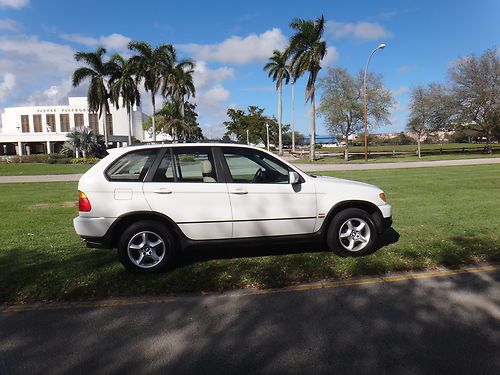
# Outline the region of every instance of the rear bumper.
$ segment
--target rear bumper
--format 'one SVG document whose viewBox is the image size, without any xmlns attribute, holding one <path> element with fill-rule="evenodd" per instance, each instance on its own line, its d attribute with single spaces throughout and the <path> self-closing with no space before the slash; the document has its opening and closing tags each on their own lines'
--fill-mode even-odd
<svg viewBox="0 0 500 375">
<path fill-rule="evenodd" d="M 73 221 L 74 226 L 76 233 L 82 237 L 85 240 L 87 247 L 94 248 L 111 248 L 112 246 L 108 236 L 109 230 L 116 219 L 112 218 L 94 217 L 86 217 L 78 216 Z"/>
</svg>

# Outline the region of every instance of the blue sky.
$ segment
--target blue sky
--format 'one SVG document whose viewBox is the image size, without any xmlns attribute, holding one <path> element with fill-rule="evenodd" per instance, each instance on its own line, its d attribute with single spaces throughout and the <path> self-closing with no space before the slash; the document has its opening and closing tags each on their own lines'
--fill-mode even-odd
<svg viewBox="0 0 500 375">
<path fill-rule="evenodd" d="M 380 127 L 379 132 L 394 132 L 402 130 L 406 124 L 408 91 L 416 85 L 445 80 L 450 65 L 457 57 L 472 53 L 478 54 L 490 47 L 500 47 L 500 0 L 456 1 L 358 1 L 354 2 L 326 0 L 294 1 L 170 1 L 68 1 L 0 0 L 0 108 L 16 105 L 65 103 L 67 95 L 84 95 L 86 87 L 72 88 L 69 80 L 73 69 L 77 66 L 72 57 L 76 50 L 91 50 L 102 44 L 110 51 L 126 52 L 125 46 L 129 40 L 146 40 L 152 44 L 173 43 L 182 56 L 193 58 L 196 62 L 197 101 L 201 124 L 208 136 L 220 136 L 227 107 L 245 108 L 249 105 L 264 106 L 268 115 L 277 114 L 277 96 L 274 85 L 261 68 L 274 48 L 283 48 L 291 34 L 289 23 L 294 17 L 315 18 L 324 13 L 327 24 L 325 36 L 330 50 L 323 66 L 342 66 L 354 73 L 362 69 L 371 50 L 383 41 L 388 47 L 374 56 L 369 70 L 383 75 L 385 84 L 394 92 L 397 102 L 392 111 L 392 125 Z M 296 86 L 296 128 L 308 134 L 308 113 L 303 101 L 305 79 L 301 79 Z M 290 122 L 290 87 L 284 89 L 284 122 Z M 143 111 L 150 113 L 149 97 L 143 95 Z M 327 133 L 319 118 L 318 133 Z"/>
</svg>

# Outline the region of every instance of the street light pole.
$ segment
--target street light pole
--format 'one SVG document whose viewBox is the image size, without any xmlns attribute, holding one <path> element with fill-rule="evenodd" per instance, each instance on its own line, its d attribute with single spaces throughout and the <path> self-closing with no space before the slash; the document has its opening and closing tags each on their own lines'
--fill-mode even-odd
<svg viewBox="0 0 500 375">
<path fill-rule="evenodd" d="M 270 149 L 269 140 L 269 125 L 270 124 L 266 123 L 266 128 L 267 144 L 267 151 L 271 150 Z"/>
<path fill-rule="evenodd" d="M 368 160 L 368 151 L 367 130 L 367 101 L 366 84 L 368 67 L 370 62 L 371 58 L 376 51 L 380 49 L 383 49 L 387 46 L 384 44 L 380 44 L 379 46 L 372 51 L 367 61 L 365 68 L 363 85 L 364 95 L 364 152 L 365 162 L 369 161 Z"/>
</svg>

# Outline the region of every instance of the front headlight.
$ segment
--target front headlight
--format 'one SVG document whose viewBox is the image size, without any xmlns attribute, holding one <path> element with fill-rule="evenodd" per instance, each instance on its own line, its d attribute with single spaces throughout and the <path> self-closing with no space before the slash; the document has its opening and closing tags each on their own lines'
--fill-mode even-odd
<svg viewBox="0 0 500 375">
<path fill-rule="evenodd" d="M 387 202 L 386 199 L 385 193 L 383 192 L 379 194 L 380 199 L 385 202 Z"/>
</svg>

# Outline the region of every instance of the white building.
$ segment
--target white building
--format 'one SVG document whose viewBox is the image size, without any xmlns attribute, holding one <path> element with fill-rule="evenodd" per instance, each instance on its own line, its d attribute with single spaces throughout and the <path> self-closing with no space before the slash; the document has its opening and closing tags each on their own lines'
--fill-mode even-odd
<svg viewBox="0 0 500 375">
<path fill-rule="evenodd" d="M 88 112 L 87 97 L 68 97 L 69 105 L 20 107 L 5 108 L 2 118 L 0 130 L 0 155 L 29 154 L 59 152 L 71 129 L 81 127 L 88 127 L 104 135 L 105 116 L 104 112 L 100 119 L 98 114 Z M 107 117 L 108 141 L 110 147 L 123 146 L 127 144 L 129 120 L 126 109 L 121 107 L 117 110 L 114 106 L 110 106 L 110 113 Z M 142 142 L 145 138 L 145 133 L 143 129 L 143 121 L 148 117 L 142 113 L 141 108 L 137 107 L 131 114 L 132 122 L 132 136 Z"/>
</svg>

